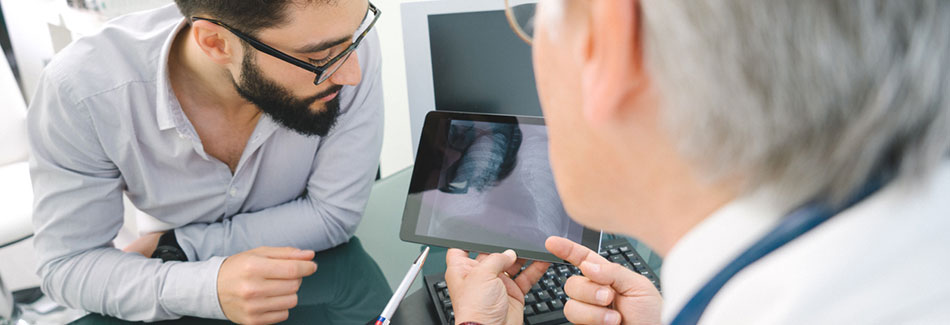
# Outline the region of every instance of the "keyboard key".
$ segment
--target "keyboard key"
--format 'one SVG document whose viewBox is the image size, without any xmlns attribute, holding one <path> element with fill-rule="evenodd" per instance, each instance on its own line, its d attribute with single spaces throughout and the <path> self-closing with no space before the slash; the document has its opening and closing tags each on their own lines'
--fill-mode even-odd
<svg viewBox="0 0 950 325">
<path fill-rule="evenodd" d="M 563 287 L 566 283 L 568 277 L 564 276 L 560 276 L 558 279 L 559 286 L 557 287 Z"/>
<path fill-rule="evenodd" d="M 611 262 L 621 264 L 619 263 L 624 263 L 627 261 L 620 255 L 612 255 L 608 258 Z"/>
<path fill-rule="evenodd" d="M 549 291 L 540 291 L 536 293 L 536 294 L 540 302 L 544 302 L 552 300 L 551 294 L 547 292 Z"/>
<path fill-rule="evenodd" d="M 627 246 L 622 246 L 618 248 L 620 249 L 619 250 L 624 253 L 631 251 L 629 250 L 631 249 Z"/>
<path fill-rule="evenodd" d="M 552 309 L 555 310 L 559 310 L 564 308 L 562 301 L 558 300 L 552 300 L 550 303 Z"/>
<path fill-rule="evenodd" d="M 527 317 L 526 316 L 525 325 L 555 325 L 565 323 L 567 322 L 567 320 L 563 313 L 563 310 L 557 310 L 547 313 L 540 313 Z"/>
<path fill-rule="evenodd" d="M 606 250 L 599 253 L 599 255 L 600 255 L 605 258 L 606 258 L 610 255 L 609 254 Z"/>
<path fill-rule="evenodd" d="M 551 310 L 547 303 L 545 302 L 542 302 L 535 304 L 534 307 L 539 314 L 548 312 Z"/>
<path fill-rule="evenodd" d="M 536 298 L 534 293 L 530 293 L 529 291 L 529 293 L 525 295 L 525 305 L 527 305 L 529 306 L 538 302 L 538 301 Z"/>
<path fill-rule="evenodd" d="M 554 278 L 558 276 L 554 270 L 555 269 L 550 268 L 546 271 L 545 276 L 548 278 Z"/>
<path fill-rule="evenodd" d="M 443 289 L 447 288 L 447 285 L 445 281 L 441 281 L 437 283 L 436 284 L 436 288 L 439 289 Z"/>
<path fill-rule="evenodd" d="M 532 305 L 526 303 L 525 307 L 524 308 L 524 315 L 526 316 L 530 316 L 535 314 L 535 312 L 532 306 Z"/>
<path fill-rule="evenodd" d="M 562 265 L 558 267 L 558 272 L 562 275 L 566 274 L 570 274 L 570 270 L 568 266 L 564 265 Z"/>
<path fill-rule="evenodd" d="M 561 288 L 556 288 L 554 291 L 554 297 L 564 300 L 562 298 L 566 297 L 566 295 L 563 289 Z"/>
<path fill-rule="evenodd" d="M 549 289 L 558 287 L 558 286 L 553 279 L 545 279 L 541 281 L 542 283 L 542 288 L 545 289 Z"/>
<path fill-rule="evenodd" d="M 451 300 L 444 300 L 442 301 L 443 305 L 443 308 L 448 309 L 452 309 L 453 305 Z"/>
<path fill-rule="evenodd" d="M 630 270 L 636 272 L 635 268 L 631 264 L 627 262 L 622 262 L 621 265 Z"/>
<path fill-rule="evenodd" d="M 542 290 L 542 289 L 538 283 L 536 283 L 532 286 L 531 291 L 537 291 Z"/>
<path fill-rule="evenodd" d="M 618 255 L 620 254 L 620 250 L 616 248 L 613 248 L 608 251 L 610 255 Z"/>
</svg>

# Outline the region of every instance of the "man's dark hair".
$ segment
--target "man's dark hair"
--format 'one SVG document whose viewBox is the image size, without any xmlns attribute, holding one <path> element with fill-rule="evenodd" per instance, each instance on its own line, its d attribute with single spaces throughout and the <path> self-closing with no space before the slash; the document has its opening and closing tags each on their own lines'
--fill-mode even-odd
<svg viewBox="0 0 950 325">
<path fill-rule="evenodd" d="M 174 0 L 184 17 L 189 18 L 197 16 L 217 19 L 242 32 L 254 35 L 258 30 L 278 26 L 286 21 L 288 7 L 299 5 L 305 5 L 315 2 L 330 2 L 326 0 L 198 0 Z"/>
</svg>

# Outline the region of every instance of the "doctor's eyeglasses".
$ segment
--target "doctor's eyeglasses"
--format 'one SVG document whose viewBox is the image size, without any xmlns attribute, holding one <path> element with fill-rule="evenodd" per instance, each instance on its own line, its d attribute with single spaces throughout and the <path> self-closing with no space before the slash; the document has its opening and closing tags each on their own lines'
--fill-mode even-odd
<svg viewBox="0 0 950 325">
<path fill-rule="evenodd" d="M 531 46 L 533 39 L 535 20 L 536 4 L 537 0 L 505 0 L 505 13 L 509 24 L 518 36 Z"/>
</svg>

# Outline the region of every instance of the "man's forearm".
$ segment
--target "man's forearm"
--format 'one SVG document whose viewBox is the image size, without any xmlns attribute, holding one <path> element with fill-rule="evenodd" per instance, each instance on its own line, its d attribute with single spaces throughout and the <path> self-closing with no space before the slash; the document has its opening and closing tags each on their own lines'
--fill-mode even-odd
<svg viewBox="0 0 950 325">
<path fill-rule="evenodd" d="M 225 319 L 218 303 L 216 287 L 217 273 L 223 258 L 214 258 L 201 262 L 175 263 L 163 263 L 157 259 L 149 259 L 135 253 L 125 253 L 109 247 L 88 250 L 78 254 L 53 260 L 41 266 L 40 271 L 43 279 L 42 290 L 52 299 L 67 306 L 133 321 L 154 321 L 179 318 L 184 316 Z"/>
<path fill-rule="evenodd" d="M 361 218 L 362 206 L 358 211 L 321 208 L 319 203 L 314 203 L 312 198 L 302 197 L 290 202 L 254 213 L 241 214 L 219 222 L 208 224 L 191 224 L 175 229 L 178 241 L 190 261 L 201 261 L 216 256 L 228 256 L 263 246 L 271 246 L 276 247 L 287 246 L 318 251 L 324 250 L 346 242 L 352 235 Z"/>
</svg>

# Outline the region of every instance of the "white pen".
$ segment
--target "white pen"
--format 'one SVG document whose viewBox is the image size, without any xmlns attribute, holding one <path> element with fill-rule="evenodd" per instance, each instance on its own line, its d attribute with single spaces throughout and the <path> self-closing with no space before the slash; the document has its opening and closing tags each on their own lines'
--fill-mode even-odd
<svg viewBox="0 0 950 325">
<path fill-rule="evenodd" d="M 414 280 L 421 270 L 430 248 L 427 246 L 414 262 L 398 287 L 384 309 L 382 313 L 376 321 L 375 325 L 388 325 L 392 316 L 399 304 L 403 299 L 409 288 L 412 284 Z"/>
</svg>

